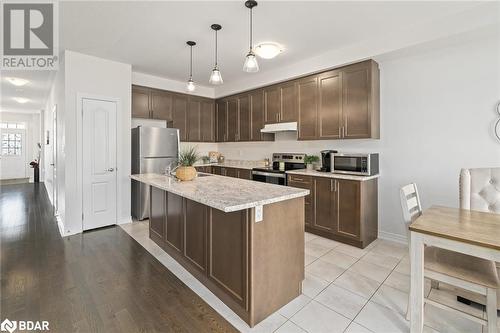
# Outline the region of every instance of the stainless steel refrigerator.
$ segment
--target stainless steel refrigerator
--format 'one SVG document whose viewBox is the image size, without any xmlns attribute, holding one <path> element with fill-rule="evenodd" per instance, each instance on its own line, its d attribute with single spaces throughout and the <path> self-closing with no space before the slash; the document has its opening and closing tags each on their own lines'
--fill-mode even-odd
<svg viewBox="0 0 500 333">
<path fill-rule="evenodd" d="M 132 174 L 147 173 L 157 173 L 164 174 L 170 164 L 173 168 L 178 160 L 179 150 L 179 129 L 139 126 L 132 129 L 132 161 L 131 170 Z M 145 219 L 149 217 L 149 186 L 139 182 L 132 180 L 131 187 L 131 200 L 132 216 L 139 220 Z"/>
</svg>

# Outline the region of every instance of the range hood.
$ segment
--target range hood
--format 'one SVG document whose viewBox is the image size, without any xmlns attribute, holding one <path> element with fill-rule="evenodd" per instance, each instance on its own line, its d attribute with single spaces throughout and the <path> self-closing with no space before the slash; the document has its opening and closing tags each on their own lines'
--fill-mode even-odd
<svg viewBox="0 0 500 333">
<path fill-rule="evenodd" d="M 261 130 L 262 133 L 273 133 L 282 132 L 297 131 L 297 122 L 285 122 L 287 123 L 282 123 L 266 124 Z"/>
</svg>

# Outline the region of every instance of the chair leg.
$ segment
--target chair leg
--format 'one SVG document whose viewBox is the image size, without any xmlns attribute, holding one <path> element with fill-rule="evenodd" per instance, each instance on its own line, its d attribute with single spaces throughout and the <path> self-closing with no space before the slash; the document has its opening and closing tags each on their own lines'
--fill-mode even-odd
<svg viewBox="0 0 500 333">
<path fill-rule="evenodd" d="M 497 333 L 497 291 L 496 289 L 488 288 L 487 290 L 486 305 L 487 317 L 488 333 Z"/>
<path fill-rule="evenodd" d="M 433 280 L 431 280 L 431 287 L 434 289 L 439 289 L 439 281 Z"/>
</svg>

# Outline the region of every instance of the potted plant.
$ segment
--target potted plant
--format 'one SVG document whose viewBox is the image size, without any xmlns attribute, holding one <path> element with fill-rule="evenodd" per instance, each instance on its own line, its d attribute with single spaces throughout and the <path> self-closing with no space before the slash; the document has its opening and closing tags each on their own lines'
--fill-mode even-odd
<svg viewBox="0 0 500 333">
<path fill-rule="evenodd" d="M 313 169 L 313 163 L 318 163 L 319 161 L 319 156 L 315 155 L 306 155 L 304 159 L 304 163 L 306 164 L 306 167 L 308 171 L 312 171 Z"/>
<path fill-rule="evenodd" d="M 193 165 L 199 160 L 199 156 L 196 147 L 190 147 L 182 150 L 179 155 L 179 165 L 176 171 L 176 176 L 179 180 L 184 181 L 189 181 L 193 179 L 197 176 L 197 172 Z"/>
</svg>

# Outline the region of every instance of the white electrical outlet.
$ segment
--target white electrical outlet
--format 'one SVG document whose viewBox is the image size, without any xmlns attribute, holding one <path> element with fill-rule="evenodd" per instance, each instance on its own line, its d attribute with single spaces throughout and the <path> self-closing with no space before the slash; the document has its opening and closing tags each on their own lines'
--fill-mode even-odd
<svg viewBox="0 0 500 333">
<path fill-rule="evenodd" d="M 255 207 L 255 223 L 263 221 L 263 206 L 261 205 Z"/>
</svg>

